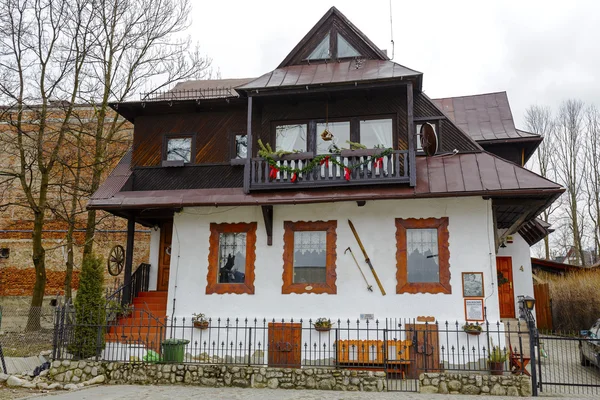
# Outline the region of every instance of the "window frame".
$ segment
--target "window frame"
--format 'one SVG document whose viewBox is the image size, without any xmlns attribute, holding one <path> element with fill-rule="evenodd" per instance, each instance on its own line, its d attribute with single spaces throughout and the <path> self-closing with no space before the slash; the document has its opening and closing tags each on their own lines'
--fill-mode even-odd
<svg viewBox="0 0 600 400">
<path fill-rule="evenodd" d="M 256 238 L 257 222 L 249 223 L 210 223 L 210 230 L 208 264 L 206 294 L 255 294 L 255 289 L 254 283 L 255 277 L 256 245 Z M 217 279 L 219 267 L 219 235 L 222 233 L 246 233 L 246 254 L 245 277 L 244 283 L 218 283 Z"/>
<path fill-rule="evenodd" d="M 398 114 L 394 113 L 387 113 L 385 114 L 377 114 L 359 115 L 335 117 L 326 119 L 322 117 L 315 118 L 284 120 L 277 120 L 271 121 L 271 129 L 270 127 L 271 138 L 270 143 L 273 149 L 276 149 L 276 139 L 277 141 L 276 130 L 277 126 L 286 125 L 307 125 L 307 150 L 296 154 L 298 156 L 317 156 L 317 135 L 321 133 L 316 130 L 317 124 L 328 122 L 349 122 L 350 126 L 350 141 L 354 142 L 361 143 L 360 126 L 360 121 L 382 120 L 391 119 L 392 123 L 392 150 L 399 150 L 398 141 Z"/>
<path fill-rule="evenodd" d="M 165 134 L 163 137 L 162 154 L 161 161 L 169 163 L 177 163 L 183 160 L 167 160 L 168 143 L 170 139 L 182 139 L 191 138 L 190 158 L 190 162 L 183 162 L 184 165 L 188 165 L 195 164 L 196 154 L 196 135 L 192 133 L 186 133 L 182 134 L 179 133 L 175 134 Z"/>
<path fill-rule="evenodd" d="M 450 254 L 449 247 L 448 217 L 441 218 L 420 218 L 422 219 L 410 218 L 405 219 L 401 218 L 395 218 L 396 232 L 396 239 L 397 251 L 396 256 L 397 266 L 396 277 L 397 281 L 396 294 L 409 293 L 452 294 L 452 288 L 449 281 L 451 276 L 449 258 Z M 439 282 L 408 282 L 407 247 L 407 229 L 437 229 L 439 271 Z"/>
<path fill-rule="evenodd" d="M 337 233 L 336 235 L 337 223 L 336 219 L 327 221 L 317 221 L 311 222 L 299 221 L 295 222 L 289 221 L 284 221 L 284 239 L 283 270 L 282 279 L 283 277 L 282 294 L 289 294 L 293 293 L 300 294 L 337 294 L 336 276 L 336 245 Z M 297 231 L 326 231 L 326 278 L 325 283 L 294 283 L 293 279 L 294 269 L 294 233 Z M 305 289 L 310 286 L 310 290 Z"/>
<path fill-rule="evenodd" d="M 246 164 L 247 158 L 251 158 L 249 153 L 246 158 L 236 158 L 237 155 L 236 136 L 247 136 L 247 132 L 243 131 L 231 131 L 229 135 L 230 135 L 230 165 L 241 165 Z"/>
</svg>

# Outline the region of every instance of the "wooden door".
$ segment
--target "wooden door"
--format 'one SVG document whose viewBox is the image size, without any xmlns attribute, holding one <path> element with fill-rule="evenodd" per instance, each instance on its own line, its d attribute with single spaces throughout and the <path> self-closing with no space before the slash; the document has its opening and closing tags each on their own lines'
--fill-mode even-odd
<svg viewBox="0 0 600 400">
<path fill-rule="evenodd" d="M 549 288 L 549 283 L 544 283 L 542 284 L 534 284 L 534 297 L 536 301 L 535 305 L 537 328 L 543 330 L 553 330 L 553 325 L 551 303 Z"/>
<path fill-rule="evenodd" d="M 173 228 L 173 220 L 161 224 L 159 262 L 158 270 L 157 291 L 168 291 L 171 255 L 172 232 Z"/>
<path fill-rule="evenodd" d="M 299 323 L 268 323 L 268 366 L 273 367 L 301 368 L 301 345 L 302 325 Z"/>
<path fill-rule="evenodd" d="M 498 286 L 498 291 L 500 310 L 500 318 L 515 318 L 515 307 L 513 283 L 512 264 L 512 257 L 497 257 L 497 267 L 498 275 L 503 274 L 501 275 L 509 281 Z"/>
<path fill-rule="evenodd" d="M 406 339 L 411 341 L 411 346 L 409 347 L 410 355 L 410 364 L 408 370 L 408 376 L 414 379 L 418 378 L 421 373 L 428 372 L 438 372 L 440 368 L 439 336 L 438 332 L 438 328 L 436 324 L 406 324 Z"/>
</svg>

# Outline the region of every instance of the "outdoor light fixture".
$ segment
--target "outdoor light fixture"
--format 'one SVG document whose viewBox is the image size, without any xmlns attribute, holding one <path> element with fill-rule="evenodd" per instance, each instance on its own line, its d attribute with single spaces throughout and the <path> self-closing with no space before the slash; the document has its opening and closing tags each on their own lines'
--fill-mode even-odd
<svg viewBox="0 0 600 400">
<path fill-rule="evenodd" d="M 530 311 L 533 310 L 536 301 L 534 298 L 527 296 L 526 295 L 523 299 L 523 302 L 526 308 L 526 309 Z"/>
<path fill-rule="evenodd" d="M 506 248 L 507 247 L 504 241 L 503 241 L 499 247 L 502 248 Z"/>
</svg>

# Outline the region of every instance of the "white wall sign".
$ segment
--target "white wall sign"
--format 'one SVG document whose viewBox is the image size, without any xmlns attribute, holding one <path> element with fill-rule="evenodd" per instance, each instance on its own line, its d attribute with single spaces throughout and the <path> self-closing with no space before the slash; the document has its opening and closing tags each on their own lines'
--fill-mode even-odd
<svg viewBox="0 0 600 400">
<path fill-rule="evenodd" d="M 484 321 L 484 314 L 483 299 L 465 299 L 465 317 L 466 321 Z"/>
</svg>

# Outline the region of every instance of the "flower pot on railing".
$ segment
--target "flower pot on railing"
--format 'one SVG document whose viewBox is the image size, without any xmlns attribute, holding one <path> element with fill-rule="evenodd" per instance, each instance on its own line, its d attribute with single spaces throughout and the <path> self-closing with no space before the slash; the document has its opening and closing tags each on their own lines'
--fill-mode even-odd
<svg viewBox="0 0 600 400">
<path fill-rule="evenodd" d="M 482 332 L 479 330 L 465 330 L 465 331 L 468 335 L 479 336 Z"/>
<path fill-rule="evenodd" d="M 193 324 L 195 328 L 202 329 L 208 329 L 209 325 L 209 321 L 194 321 Z"/>
<path fill-rule="evenodd" d="M 491 375 L 503 375 L 504 369 L 504 362 L 498 362 L 488 361 L 488 365 L 490 372 Z"/>
</svg>

